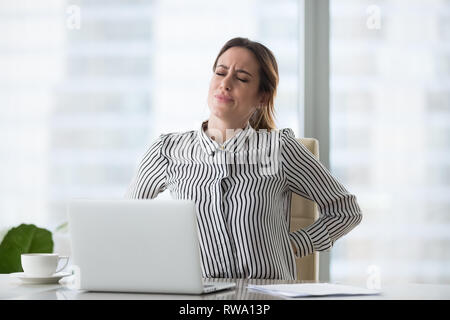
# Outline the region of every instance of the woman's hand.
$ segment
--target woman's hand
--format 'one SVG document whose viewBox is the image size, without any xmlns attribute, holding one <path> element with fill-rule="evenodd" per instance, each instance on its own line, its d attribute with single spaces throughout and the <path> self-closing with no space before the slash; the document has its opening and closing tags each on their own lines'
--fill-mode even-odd
<svg viewBox="0 0 450 320">
<path fill-rule="evenodd" d="M 292 247 L 295 255 L 297 256 L 297 250 L 295 245 L 293 241 L 291 240 L 290 239 L 291 245 Z"/>
</svg>

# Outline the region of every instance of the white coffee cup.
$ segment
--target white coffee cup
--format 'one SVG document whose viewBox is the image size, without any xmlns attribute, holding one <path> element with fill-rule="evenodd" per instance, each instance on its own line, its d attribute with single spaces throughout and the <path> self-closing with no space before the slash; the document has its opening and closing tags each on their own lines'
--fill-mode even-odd
<svg viewBox="0 0 450 320">
<path fill-rule="evenodd" d="M 59 272 L 64 269 L 67 265 L 69 260 L 69 256 L 60 256 L 56 253 L 35 253 L 31 254 L 21 254 L 21 261 L 23 270 L 26 276 L 43 277 L 52 275 Z M 66 262 L 63 267 L 57 269 L 60 261 L 66 259 Z"/>
</svg>

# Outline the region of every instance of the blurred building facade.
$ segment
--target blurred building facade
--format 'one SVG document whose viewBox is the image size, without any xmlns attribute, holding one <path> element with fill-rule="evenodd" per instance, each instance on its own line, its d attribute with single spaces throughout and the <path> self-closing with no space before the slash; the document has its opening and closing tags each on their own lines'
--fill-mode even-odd
<svg viewBox="0 0 450 320">
<path fill-rule="evenodd" d="M 331 139 L 330 162 L 333 173 L 357 195 L 364 214 L 363 223 L 337 244 L 331 253 L 331 279 L 337 281 L 352 281 L 363 283 L 379 276 L 381 284 L 397 281 L 450 283 L 450 45 L 450 1 L 352 0 L 330 1 L 330 38 L 331 62 L 330 79 L 331 83 L 330 110 Z"/>
<path fill-rule="evenodd" d="M 25 222 L 54 228 L 65 221 L 67 199 L 80 197 L 97 198 L 117 198 L 123 196 L 141 158 L 152 141 L 161 133 L 200 129 L 200 122 L 208 118 L 207 95 L 214 61 L 221 47 L 231 38 L 241 36 L 262 42 L 272 49 L 278 60 L 281 79 L 276 103 L 277 126 L 290 127 L 299 135 L 298 100 L 298 2 L 293 0 L 273 1 L 228 1 L 223 3 L 206 1 L 151 0 L 41 0 L 0 1 L 0 131 L 5 138 L 0 140 L 0 226 L 7 227 Z"/>
</svg>

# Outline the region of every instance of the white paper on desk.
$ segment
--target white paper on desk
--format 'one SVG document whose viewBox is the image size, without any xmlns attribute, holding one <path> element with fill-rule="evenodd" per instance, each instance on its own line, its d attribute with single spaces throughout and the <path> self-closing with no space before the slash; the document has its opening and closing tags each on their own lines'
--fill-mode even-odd
<svg viewBox="0 0 450 320">
<path fill-rule="evenodd" d="M 380 291 L 359 287 L 345 285 L 325 283 L 300 283 L 296 284 L 287 284 L 265 285 L 248 285 L 247 287 L 250 289 L 269 294 L 294 298 L 296 297 L 321 296 L 337 296 L 360 295 L 373 295 L 380 294 Z"/>
</svg>

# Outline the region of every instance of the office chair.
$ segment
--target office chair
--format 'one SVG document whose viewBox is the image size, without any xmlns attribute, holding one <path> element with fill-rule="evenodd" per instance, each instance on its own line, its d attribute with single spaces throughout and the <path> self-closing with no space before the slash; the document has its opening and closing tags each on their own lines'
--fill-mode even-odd
<svg viewBox="0 0 450 320">
<path fill-rule="evenodd" d="M 313 201 L 306 199 L 292 192 L 291 209 L 291 217 L 290 230 L 291 232 L 308 226 L 318 219 L 319 216 L 317 206 Z M 296 258 L 297 274 L 297 280 L 318 281 L 319 279 L 319 256 L 317 251 L 312 254 L 301 258 Z M 301 143 L 319 160 L 319 145 L 318 140 L 311 138 L 301 138 L 297 140 Z"/>
</svg>

